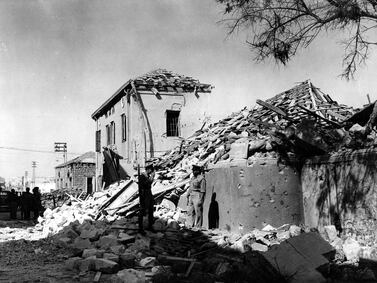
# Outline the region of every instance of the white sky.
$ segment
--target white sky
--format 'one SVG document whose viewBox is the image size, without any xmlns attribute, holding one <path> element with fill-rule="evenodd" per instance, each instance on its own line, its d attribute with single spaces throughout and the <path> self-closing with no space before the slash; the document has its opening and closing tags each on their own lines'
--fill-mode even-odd
<svg viewBox="0 0 377 283">
<path fill-rule="evenodd" d="M 341 103 L 359 107 L 367 102 L 366 93 L 370 94 L 372 100 L 377 99 L 377 82 L 376 77 L 377 65 L 376 50 L 372 53 L 366 66 L 360 68 L 355 80 L 348 82 L 338 77 L 342 70 L 341 61 L 344 51 L 336 43 L 341 40 L 341 34 L 332 34 L 315 42 L 309 49 L 303 50 L 285 68 L 272 62 L 258 64 L 253 61 L 253 55 L 245 43 L 246 35 L 243 31 L 227 40 L 225 27 L 217 22 L 222 19 L 221 9 L 214 0 L 107 1 L 90 0 L 70 1 L 56 0 L 24 1 L 2 0 L 0 4 L 0 175 L 7 178 L 21 176 L 27 170 L 31 176 L 31 160 L 38 161 L 37 176 L 54 176 L 55 154 L 26 152 L 2 149 L 1 147 L 12 147 L 52 151 L 54 142 L 68 142 L 68 152 L 83 153 L 94 149 L 94 138 L 95 124 L 90 115 L 127 80 L 157 68 L 163 68 L 199 79 L 202 83 L 210 83 L 215 86 L 211 98 L 211 115 L 216 120 L 244 107 L 254 105 L 257 98 L 265 99 L 290 88 L 296 83 L 310 78 L 315 85 Z"/>
</svg>

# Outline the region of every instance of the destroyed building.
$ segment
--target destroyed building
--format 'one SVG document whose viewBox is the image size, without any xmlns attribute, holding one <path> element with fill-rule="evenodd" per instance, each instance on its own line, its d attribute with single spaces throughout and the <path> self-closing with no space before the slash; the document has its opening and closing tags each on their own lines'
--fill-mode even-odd
<svg viewBox="0 0 377 283">
<path fill-rule="evenodd" d="M 128 81 L 123 85 L 91 115 L 96 122 L 96 159 L 97 169 L 96 174 L 99 186 L 102 187 L 102 181 L 108 186 L 111 182 L 126 177 L 135 165 L 143 166 L 146 159 L 159 156 L 178 145 L 193 132 L 202 126 L 208 112 L 208 95 L 212 88 L 210 84 L 202 84 L 198 80 L 162 69 L 158 69 Z"/>
<path fill-rule="evenodd" d="M 55 182 L 57 190 L 67 190 L 73 192 L 83 193 L 88 194 L 92 193 L 94 188 L 95 166 L 95 152 L 88 152 L 55 167 Z"/>
</svg>

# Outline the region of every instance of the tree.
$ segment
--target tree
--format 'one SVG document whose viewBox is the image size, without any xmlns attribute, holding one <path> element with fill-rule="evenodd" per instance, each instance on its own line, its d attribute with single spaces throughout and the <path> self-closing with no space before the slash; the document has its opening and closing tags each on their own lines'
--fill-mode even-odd
<svg viewBox="0 0 377 283">
<path fill-rule="evenodd" d="M 320 34 L 330 31 L 343 31 L 345 54 L 343 58 L 343 65 L 344 69 L 341 75 L 347 79 L 353 78 L 358 66 L 366 61 L 371 47 L 377 44 L 377 0 L 215 0 L 224 6 L 225 19 L 223 21 L 229 26 L 229 34 L 233 34 L 241 28 L 247 28 L 253 36 L 247 42 L 255 53 L 257 62 L 272 57 L 278 62 L 285 64 L 295 55 L 298 49 L 309 46 Z M 375 39 L 368 39 L 374 35 Z"/>
</svg>

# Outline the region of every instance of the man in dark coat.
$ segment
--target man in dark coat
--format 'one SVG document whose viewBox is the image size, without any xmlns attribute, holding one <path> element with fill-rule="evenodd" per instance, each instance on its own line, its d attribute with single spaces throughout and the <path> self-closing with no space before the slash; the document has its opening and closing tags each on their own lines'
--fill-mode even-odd
<svg viewBox="0 0 377 283">
<path fill-rule="evenodd" d="M 18 197 L 14 189 L 11 189 L 11 191 L 8 195 L 8 200 L 10 207 L 10 219 L 17 219 L 17 213 L 18 201 Z"/>
<path fill-rule="evenodd" d="M 153 215 L 154 205 L 154 201 L 151 189 L 152 189 L 152 185 L 154 178 L 155 173 L 153 164 L 149 164 L 145 166 L 145 172 L 139 175 L 138 179 L 140 207 L 138 221 L 139 227 L 139 231 L 141 234 L 145 234 L 143 226 L 143 217 L 148 211 L 148 230 L 154 231 L 153 227 L 154 219 Z"/>
<path fill-rule="evenodd" d="M 30 189 L 31 188 L 27 187 L 25 192 L 22 193 L 21 198 L 21 210 L 22 208 L 24 218 L 22 219 L 29 220 L 30 220 L 30 212 L 32 208 L 33 204 L 33 196 L 30 192 Z"/>
<path fill-rule="evenodd" d="M 32 206 L 33 214 L 33 219 L 36 221 L 38 218 L 42 209 L 41 199 L 41 195 L 39 191 L 39 187 L 34 187 L 33 190 L 33 208 Z"/>
</svg>

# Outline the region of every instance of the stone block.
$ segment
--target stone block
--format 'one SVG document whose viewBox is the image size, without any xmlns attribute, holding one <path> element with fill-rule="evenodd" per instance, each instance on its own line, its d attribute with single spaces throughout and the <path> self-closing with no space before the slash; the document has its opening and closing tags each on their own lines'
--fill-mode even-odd
<svg viewBox="0 0 377 283">
<path fill-rule="evenodd" d="M 125 269 L 120 271 L 117 274 L 112 277 L 112 283 L 146 283 L 145 272 L 133 269 Z"/>
<path fill-rule="evenodd" d="M 95 262 L 96 256 L 90 256 L 80 261 L 78 265 L 78 270 L 81 272 L 85 272 L 90 271 L 95 269 Z"/>
<path fill-rule="evenodd" d="M 112 246 L 118 245 L 118 241 L 116 236 L 114 235 L 106 235 L 108 236 L 103 236 L 99 239 L 98 244 L 99 247 L 103 249 L 108 249 Z"/>
<path fill-rule="evenodd" d="M 120 262 L 121 266 L 128 268 L 131 268 L 135 266 L 135 262 L 136 256 L 132 253 L 125 253 L 120 255 Z"/>
<path fill-rule="evenodd" d="M 114 273 L 118 271 L 119 267 L 118 263 L 115 262 L 110 260 L 99 258 L 101 259 L 96 258 L 94 261 L 94 265 L 95 271 L 99 271 L 104 273 L 108 273 L 109 274 Z"/>
<path fill-rule="evenodd" d="M 74 258 L 70 258 L 65 261 L 65 268 L 69 270 L 77 270 L 79 266 L 79 263 L 82 259 L 80 257 L 72 257 Z"/>
<path fill-rule="evenodd" d="M 80 250 L 88 249 L 92 248 L 92 246 L 91 242 L 87 239 L 83 239 L 80 237 L 78 237 L 74 240 L 73 247 Z"/>
<path fill-rule="evenodd" d="M 89 230 L 86 229 L 81 231 L 80 237 L 84 239 L 88 239 L 92 241 L 94 241 L 98 240 L 102 231 L 100 231 L 94 227 Z"/>
<path fill-rule="evenodd" d="M 156 258 L 154 257 L 148 257 L 141 259 L 139 263 L 140 266 L 143 267 L 152 267 L 154 266 L 156 262 Z"/>
<path fill-rule="evenodd" d="M 67 237 L 60 237 L 62 238 L 58 238 L 56 241 L 57 245 L 64 248 L 68 247 L 68 245 L 72 243 L 72 239 Z"/>
<path fill-rule="evenodd" d="M 78 233 L 75 232 L 72 228 L 68 227 L 69 228 L 65 228 L 64 235 L 64 236 L 73 240 L 77 238 L 79 236 Z"/>
</svg>

